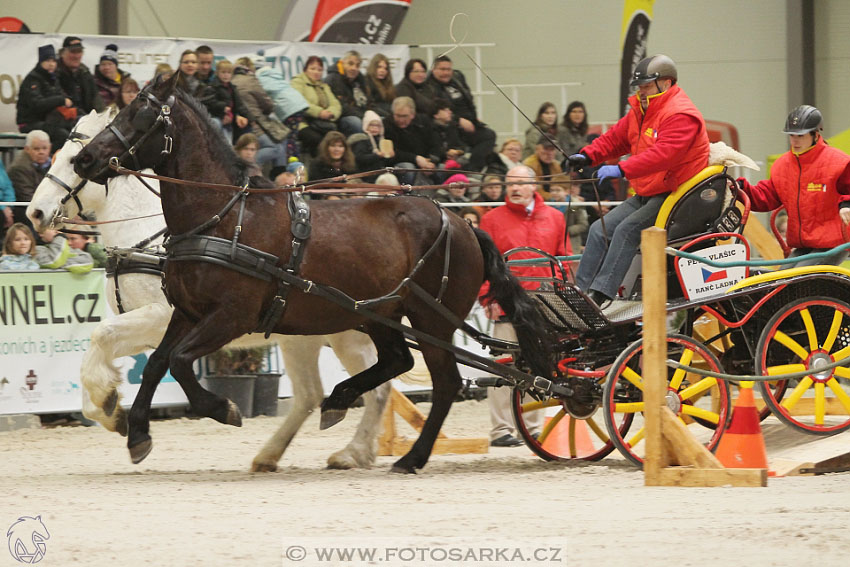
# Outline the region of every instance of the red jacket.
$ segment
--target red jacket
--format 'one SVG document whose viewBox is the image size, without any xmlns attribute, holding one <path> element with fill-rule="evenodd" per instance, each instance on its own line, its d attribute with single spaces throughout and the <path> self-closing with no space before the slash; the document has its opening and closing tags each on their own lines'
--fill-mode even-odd
<svg viewBox="0 0 850 567">
<path fill-rule="evenodd" d="M 651 196 L 674 191 L 678 186 L 698 173 L 708 165 L 709 145 L 704 119 L 689 98 L 678 85 L 674 85 L 661 94 L 651 96 L 645 114 L 636 95 L 629 98 L 630 111 L 612 127 L 590 145 L 581 150 L 595 164 L 630 153 L 631 157 L 618 164 L 638 195 Z"/>
<path fill-rule="evenodd" d="M 754 187 L 742 178 L 738 179 L 743 189 L 750 197 L 752 209 L 756 211 L 769 211 L 784 205 L 788 214 L 788 223 L 786 237 L 789 246 L 793 248 L 832 248 L 848 241 L 846 230 L 839 214 L 839 207 L 842 201 L 850 201 L 850 157 L 839 149 L 829 147 L 820 135 L 815 145 L 798 155 L 790 151 L 777 158 L 771 169 L 770 179 L 761 181 Z"/>
<path fill-rule="evenodd" d="M 566 224 L 564 214 L 556 209 L 545 204 L 540 194 L 535 192 L 534 197 L 535 207 L 530 215 L 524 206 L 513 203 L 506 199 L 506 204 L 488 212 L 481 218 L 480 227 L 491 236 L 500 252 L 504 253 L 514 248 L 525 246 L 537 248 L 556 256 L 571 255 L 572 249 L 566 231 Z M 551 271 L 548 266 L 543 267 L 529 266 L 513 266 L 512 271 L 518 276 L 551 276 Z M 540 258 L 531 252 L 520 252 L 511 256 L 510 260 L 526 258 Z M 527 289 L 537 289 L 539 282 L 525 282 L 521 285 Z M 478 296 L 483 296 L 490 287 L 486 281 Z"/>
</svg>

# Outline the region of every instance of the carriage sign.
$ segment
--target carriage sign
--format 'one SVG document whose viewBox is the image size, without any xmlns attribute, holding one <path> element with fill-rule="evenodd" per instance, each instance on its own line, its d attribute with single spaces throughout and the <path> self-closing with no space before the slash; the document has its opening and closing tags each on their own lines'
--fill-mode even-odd
<svg viewBox="0 0 850 567">
<path fill-rule="evenodd" d="M 747 266 L 739 266 L 716 268 L 695 260 L 684 258 L 677 258 L 677 269 L 685 295 L 692 300 L 721 295 L 730 287 L 747 277 Z M 693 254 L 710 260 L 723 262 L 744 261 L 748 260 L 748 254 L 746 245 L 739 243 L 712 247 L 692 252 Z"/>
</svg>

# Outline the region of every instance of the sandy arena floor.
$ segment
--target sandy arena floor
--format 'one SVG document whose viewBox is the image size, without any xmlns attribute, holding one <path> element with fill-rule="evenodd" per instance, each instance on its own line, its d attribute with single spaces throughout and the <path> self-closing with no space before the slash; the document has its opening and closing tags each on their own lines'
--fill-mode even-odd
<svg viewBox="0 0 850 567">
<path fill-rule="evenodd" d="M 383 456 L 372 470 L 340 471 L 324 469 L 327 456 L 347 443 L 362 412 L 358 408 L 334 428 L 320 433 L 316 413 L 308 420 L 275 474 L 248 473 L 251 459 L 282 418 L 250 418 L 242 428 L 225 427 L 208 419 L 156 421 L 152 424 L 153 452 L 140 466 L 130 464 L 123 438 L 97 427 L 60 427 L 0 434 L 0 525 L 3 535 L 19 516 L 40 516 L 50 535 L 41 566 L 130 566 L 401 565 L 487 565 L 480 555 L 465 555 L 466 561 L 448 559 L 438 548 L 504 548 L 508 555 L 483 556 L 502 560 L 519 547 L 530 565 L 603 566 L 648 565 L 845 566 L 850 555 L 850 475 L 770 479 L 767 489 L 644 488 L 642 473 L 616 457 L 594 464 L 547 463 L 533 456 L 526 447 L 494 449 L 487 455 L 435 456 L 419 476 L 388 475 L 393 458 Z M 450 436 L 485 436 L 489 426 L 486 401 L 455 404 L 444 431 Z M 377 546 L 380 554 L 372 561 L 319 560 L 314 547 Z M 19 565 L 7 551 L 0 550 L 0 566 Z M 534 559 L 526 555 L 532 548 L 553 549 Z M 403 554 L 409 544 L 427 549 L 415 555 Z M 298 560 L 299 545 L 308 555 Z"/>
</svg>

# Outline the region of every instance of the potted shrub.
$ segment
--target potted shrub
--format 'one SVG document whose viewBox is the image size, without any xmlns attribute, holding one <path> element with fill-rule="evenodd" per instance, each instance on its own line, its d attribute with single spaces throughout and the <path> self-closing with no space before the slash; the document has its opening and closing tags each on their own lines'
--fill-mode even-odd
<svg viewBox="0 0 850 567">
<path fill-rule="evenodd" d="M 237 404 L 244 417 L 253 417 L 259 415 L 277 415 L 277 396 L 280 374 L 270 373 L 264 370 L 264 363 L 269 353 L 269 346 L 262 346 L 242 349 L 222 348 L 207 357 L 207 374 L 206 379 L 209 390 L 219 395 L 226 397 Z"/>
</svg>

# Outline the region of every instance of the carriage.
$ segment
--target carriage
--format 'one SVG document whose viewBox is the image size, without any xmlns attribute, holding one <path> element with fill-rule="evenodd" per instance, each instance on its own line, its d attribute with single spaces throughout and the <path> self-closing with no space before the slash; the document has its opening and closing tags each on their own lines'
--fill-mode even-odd
<svg viewBox="0 0 850 567">
<path fill-rule="evenodd" d="M 722 165 L 705 168 L 666 199 L 654 225 L 667 231 L 669 254 L 667 264 L 668 359 L 705 373 L 689 371 L 669 365 L 667 405 L 710 450 L 716 447 L 731 418 L 731 407 L 738 380 L 720 380 L 717 376 L 779 376 L 813 370 L 811 375 L 758 381 L 760 417 L 772 413 L 789 426 L 810 434 L 831 435 L 850 428 L 849 371 L 846 366 L 820 369 L 850 356 L 850 271 L 832 266 L 815 266 L 750 274 L 750 246 L 742 231 L 749 213 L 749 202 Z M 644 442 L 641 320 L 642 316 L 640 258 L 636 257 L 621 289 L 621 298 L 601 309 L 570 281 L 567 268 L 557 259 L 539 251 L 540 261 L 550 267 L 551 277 L 537 278 L 540 288 L 531 293 L 556 333 L 558 378 L 552 391 L 542 394 L 532 388 L 513 387 L 512 408 L 519 433 L 534 452 L 545 460 L 600 460 L 616 448 L 630 461 L 642 465 Z M 531 426 L 533 412 L 547 412 L 542 431 L 535 436 Z M 501 358 L 506 364 L 514 363 L 510 356 Z"/>
<path fill-rule="evenodd" d="M 378 348 L 378 363 L 338 385 L 322 405 L 322 428 L 338 423 L 357 396 L 411 367 L 410 339 L 422 350 L 434 384 L 434 404 L 420 438 L 392 470 L 411 473 L 424 465 L 460 383 L 455 361 L 496 374 L 496 384 L 514 388 L 514 411 L 520 433 L 534 452 L 546 459 L 599 459 L 617 448 L 636 464 L 642 462 L 641 279 L 637 267 L 627 279 L 621 300 L 601 310 L 571 282 L 560 260 L 540 254 L 552 273 L 535 292 L 523 293 L 503 263 L 489 238 L 421 198 L 365 199 L 316 203 L 311 211 L 288 190 L 254 186 L 193 101 L 164 81 L 151 85 L 79 153 L 74 166 L 80 175 L 103 183 L 131 160 L 137 169 L 154 166 L 161 179 L 163 211 L 172 233 L 164 282 L 175 308 L 167 333 L 146 367 L 140 391 L 130 413 L 128 445 L 135 463 L 152 449 L 148 428 L 150 395 L 169 365 L 196 411 L 230 425 L 240 421 L 233 405 L 197 386 L 190 362 L 247 332 L 260 330 L 290 334 L 320 334 L 363 328 Z M 785 422 L 811 433 L 832 434 L 850 427 L 850 399 L 840 383 L 850 372 L 833 364 L 850 354 L 850 271 L 826 267 L 799 268 L 749 276 L 746 265 L 710 271 L 701 264 L 718 259 L 748 260 L 749 248 L 742 232 L 750 207 L 723 166 L 711 166 L 687 182 L 666 200 L 655 224 L 667 229 L 671 248 L 686 256 L 668 260 L 668 313 L 682 324 L 668 338 L 668 355 L 681 365 L 670 370 L 667 404 L 714 449 L 730 419 L 730 386 L 717 375 L 776 375 L 777 379 L 759 385 L 765 405 Z M 497 341 L 462 323 L 484 279 L 518 330 L 519 342 Z M 460 327 L 495 355 L 495 360 L 453 346 L 449 337 Z M 526 423 L 534 411 L 554 412 L 536 437 Z M 567 450 L 546 443 L 560 428 L 566 428 Z M 706 314 L 713 317 L 716 331 L 704 332 Z"/>
</svg>

